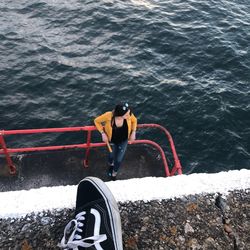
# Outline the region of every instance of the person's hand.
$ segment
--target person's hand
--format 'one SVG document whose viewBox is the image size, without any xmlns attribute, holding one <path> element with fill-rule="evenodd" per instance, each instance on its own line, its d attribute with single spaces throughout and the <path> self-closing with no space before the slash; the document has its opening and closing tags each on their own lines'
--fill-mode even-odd
<svg viewBox="0 0 250 250">
<path fill-rule="evenodd" d="M 107 141 L 108 143 L 108 135 L 107 137 L 106 133 L 103 132 L 102 135 L 102 141 L 106 143 Z"/>
<path fill-rule="evenodd" d="M 137 132 L 133 131 L 130 136 L 129 141 L 129 142 L 133 142 L 136 138 L 136 133 Z"/>
</svg>

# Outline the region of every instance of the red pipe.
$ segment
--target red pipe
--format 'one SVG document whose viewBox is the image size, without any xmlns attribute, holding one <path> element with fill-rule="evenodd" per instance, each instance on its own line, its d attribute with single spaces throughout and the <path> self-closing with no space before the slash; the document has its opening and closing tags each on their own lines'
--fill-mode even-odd
<svg viewBox="0 0 250 250">
<path fill-rule="evenodd" d="M 94 126 L 86 126 L 82 127 L 74 127 L 58 128 L 54 128 L 38 129 L 34 129 L 16 130 L 3 130 L 1 131 L 2 135 L 8 135 L 25 134 L 30 134 L 43 133 L 47 133 L 64 132 L 68 132 L 85 131 L 91 131 L 96 130 L 96 127 Z"/>
<path fill-rule="evenodd" d="M 26 148 L 8 149 L 9 154 L 10 153 L 19 153 L 28 152 L 47 151 L 59 150 L 68 149 L 83 148 L 87 148 L 88 151 L 90 147 L 97 147 L 106 146 L 106 143 L 88 143 L 86 144 L 78 144 L 59 146 L 52 146 L 36 147 Z M 157 149 L 158 149 L 161 155 L 163 162 L 166 176 L 171 176 L 165 155 L 163 149 L 156 143 L 150 140 L 137 140 L 129 143 L 132 144 L 149 144 L 153 146 Z M 88 165 L 88 155 L 86 150 L 85 159 L 85 161 L 87 165 L 85 167 L 89 166 Z M 0 152 L 1 154 L 3 150 L 0 150 Z"/>
<path fill-rule="evenodd" d="M 69 149 L 81 148 L 96 147 L 104 146 L 107 144 L 103 143 L 90 143 L 88 146 L 85 142 L 85 144 L 74 144 L 70 145 L 54 146 L 50 146 L 34 147 L 20 148 L 16 148 L 8 149 L 8 152 L 11 153 L 16 153 L 29 152 L 46 151 L 60 150 Z M 0 149 L 0 154 L 4 153 L 2 152 L 4 151 Z"/>
<path fill-rule="evenodd" d="M 134 141 L 129 143 L 132 144 L 149 144 L 153 146 L 158 149 L 161 155 L 163 161 L 165 172 L 165 173 L 167 177 L 170 176 L 169 168 L 167 162 L 164 151 L 163 150 L 159 145 L 159 144 L 156 143 L 150 140 L 136 140 Z"/>
<path fill-rule="evenodd" d="M 5 141 L 0 131 L 0 143 L 3 149 L 2 148 L 1 152 L 2 150 L 5 155 L 7 164 L 9 168 L 9 173 L 12 175 L 16 174 L 16 168 L 13 163 L 9 155 L 9 153 L 7 149 Z"/>
<path fill-rule="evenodd" d="M 15 172 L 16 170 L 10 158 L 9 153 L 16 153 L 29 152 L 42 151 L 57 150 L 79 148 L 87 148 L 84 161 L 84 166 L 87 167 L 88 165 L 88 158 L 89 152 L 91 147 L 95 147 L 106 146 L 106 143 L 91 143 L 91 131 L 97 130 L 95 126 L 86 126 L 82 127 L 77 127 L 57 128 L 35 129 L 18 130 L 0 131 L 1 139 L 2 149 L 0 149 L 0 154 L 6 154 L 6 159 L 10 169 L 10 172 Z M 58 146 L 31 147 L 26 148 L 8 149 L 7 148 L 4 140 L 3 135 L 28 134 L 44 133 L 75 132 L 77 131 L 88 131 L 87 138 L 87 143 L 82 144 L 78 144 Z M 156 124 L 138 124 L 138 128 L 158 128 L 162 130 L 168 138 L 175 163 L 170 174 L 169 169 L 164 152 L 160 146 L 156 143 L 152 141 L 148 140 L 136 140 L 130 144 L 136 144 L 143 143 L 150 144 L 155 147 L 159 150 L 162 158 L 165 170 L 166 176 L 170 176 L 174 175 L 176 171 L 180 174 L 182 174 L 182 168 L 177 154 L 175 148 L 173 140 L 169 132 L 165 128 L 160 125 Z"/>
<path fill-rule="evenodd" d="M 162 126 L 158 124 L 138 124 L 138 128 L 147 128 L 149 127 L 158 128 L 164 132 L 167 137 L 170 144 L 170 147 L 173 155 L 174 161 L 175 163 L 173 168 L 171 172 L 171 176 L 173 176 L 175 173 L 177 169 L 178 173 L 178 174 L 182 174 L 182 169 L 175 147 L 172 137 L 168 130 L 166 129 Z"/>
</svg>

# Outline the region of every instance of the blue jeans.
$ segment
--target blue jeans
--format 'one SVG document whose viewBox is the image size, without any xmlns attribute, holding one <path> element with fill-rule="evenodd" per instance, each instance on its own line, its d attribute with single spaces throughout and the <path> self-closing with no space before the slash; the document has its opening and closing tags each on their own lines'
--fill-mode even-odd
<svg viewBox="0 0 250 250">
<path fill-rule="evenodd" d="M 117 172 L 119 170 L 120 166 L 125 154 L 128 142 L 128 140 L 125 140 L 124 142 L 117 144 L 112 143 L 110 144 L 112 148 L 112 153 L 109 153 L 108 159 L 108 163 L 111 165 L 114 165 L 113 170 L 113 171 Z"/>
</svg>

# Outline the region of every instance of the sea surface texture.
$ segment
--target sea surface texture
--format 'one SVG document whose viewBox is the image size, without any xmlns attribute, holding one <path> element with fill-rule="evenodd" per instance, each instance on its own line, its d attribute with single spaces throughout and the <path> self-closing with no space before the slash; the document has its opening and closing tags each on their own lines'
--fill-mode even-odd
<svg viewBox="0 0 250 250">
<path fill-rule="evenodd" d="M 0 130 L 62 127 L 92 125 L 95 117 L 108 110 L 112 110 L 116 103 L 124 100 L 130 104 L 140 123 L 157 123 L 167 128 L 173 137 L 184 173 L 215 172 L 246 168 L 250 169 L 250 0 L 168 0 L 85 0 L 0 0 Z M 51 145 L 63 143 L 82 143 L 83 135 L 68 133 L 52 135 L 46 134 L 38 136 L 19 136 L 6 138 L 8 146 L 14 147 Z M 162 133 L 154 129 L 138 130 L 138 139 L 151 139 L 162 145 L 164 150 L 168 151 L 168 144 Z M 95 132 L 93 140 L 100 140 L 100 136 Z"/>
</svg>

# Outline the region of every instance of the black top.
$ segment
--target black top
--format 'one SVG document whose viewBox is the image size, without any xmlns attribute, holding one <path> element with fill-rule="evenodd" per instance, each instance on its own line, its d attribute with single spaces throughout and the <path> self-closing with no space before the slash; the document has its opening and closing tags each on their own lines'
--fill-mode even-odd
<svg viewBox="0 0 250 250">
<path fill-rule="evenodd" d="M 128 139 L 128 127 L 126 119 L 124 119 L 123 126 L 119 127 L 116 126 L 115 121 L 115 119 L 113 124 L 112 127 L 112 135 L 111 142 L 117 144 L 121 143 Z"/>
</svg>

